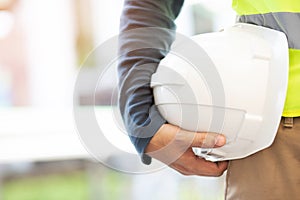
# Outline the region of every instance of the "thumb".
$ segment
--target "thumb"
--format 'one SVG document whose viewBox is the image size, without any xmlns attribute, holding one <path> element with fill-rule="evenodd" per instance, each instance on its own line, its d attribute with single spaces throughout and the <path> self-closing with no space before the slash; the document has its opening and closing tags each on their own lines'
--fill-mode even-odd
<svg viewBox="0 0 300 200">
<path fill-rule="evenodd" d="M 194 132 L 194 137 L 192 142 L 191 147 L 198 147 L 207 148 L 220 147 L 226 144 L 226 137 L 222 134 L 207 132 L 209 133 L 202 133 L 196 132 L 195 134 Z"/>
</svg>

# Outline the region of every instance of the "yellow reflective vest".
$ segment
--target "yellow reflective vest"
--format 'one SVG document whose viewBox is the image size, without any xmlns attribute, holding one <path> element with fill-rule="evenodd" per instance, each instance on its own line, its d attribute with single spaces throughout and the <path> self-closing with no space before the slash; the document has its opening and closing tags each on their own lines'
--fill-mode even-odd
<svg viewBox="0 0 300 200">
<path fill-rule="evenodd" d="M 287 95 L 284 110 L 282 115 L 286 117 L 291 117 L 300 116 L 300 0 L 232 0 L 232 6 L 239 16 L 238 21 L 246 23 L 250 23 L 274 29 L 285 33 L 288 39 L 289 45 L 289 79 Z"/>
</svg>

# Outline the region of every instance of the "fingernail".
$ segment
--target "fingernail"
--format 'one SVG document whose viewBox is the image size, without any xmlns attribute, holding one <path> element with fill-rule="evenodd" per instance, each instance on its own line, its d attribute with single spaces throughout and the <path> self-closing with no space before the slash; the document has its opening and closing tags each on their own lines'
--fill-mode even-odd
<svg viewBox="0 0 300 200">
<path fill-rule="evenodd" d="M 226 138 L 222 135 L 218 135 L 216 138 L 215 144 L 218 146 L 223 146 L 226 142 Z"/>
</svg>

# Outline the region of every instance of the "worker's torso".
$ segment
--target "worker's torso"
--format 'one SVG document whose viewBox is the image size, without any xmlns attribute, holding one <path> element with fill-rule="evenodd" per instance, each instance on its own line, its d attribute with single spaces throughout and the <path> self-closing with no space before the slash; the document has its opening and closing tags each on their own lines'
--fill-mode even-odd
<svg viewBox="0 0 300 200">
<path fill-rule="evenodd" d="M 241 22 L 250 23 L 270 28 L 281 31 L 285 33 L 288 39 L 289 45 L 289 60 L 290 64 L 289 75 L 289 81 L 286 101 L 283 116 L 300 116 L 300 0 L 233 0 L 232 5 L 233 9 L 235 9 L 239 16 L 239 21 Z"/>
</svg>

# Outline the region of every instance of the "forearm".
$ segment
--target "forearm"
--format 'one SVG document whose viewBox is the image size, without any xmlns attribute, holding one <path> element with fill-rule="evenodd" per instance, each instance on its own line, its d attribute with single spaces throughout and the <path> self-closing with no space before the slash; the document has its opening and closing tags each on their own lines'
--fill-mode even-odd
<svg viewBox="0 0 300 200">
<path fill-rule="evenodd" d="M 133 143 L 140 154 L 143 154 L 145 148 L 153 136 L 165 122 L 157 110 L 154 104 L 153 95 L 150 86 L 151 76 L 155 71 L 160 61 L 167 54 L 174 39 L 175 33 L 175 27 L 174 20 L 178 14 L 182 5 L 182 1 L 170 0 L 125 0 L 123 12 L 121 17 L 119 45 L 119 64 L 118 68 L 119 78 L 119 105 L 125 126 Z"/>
</svg>

